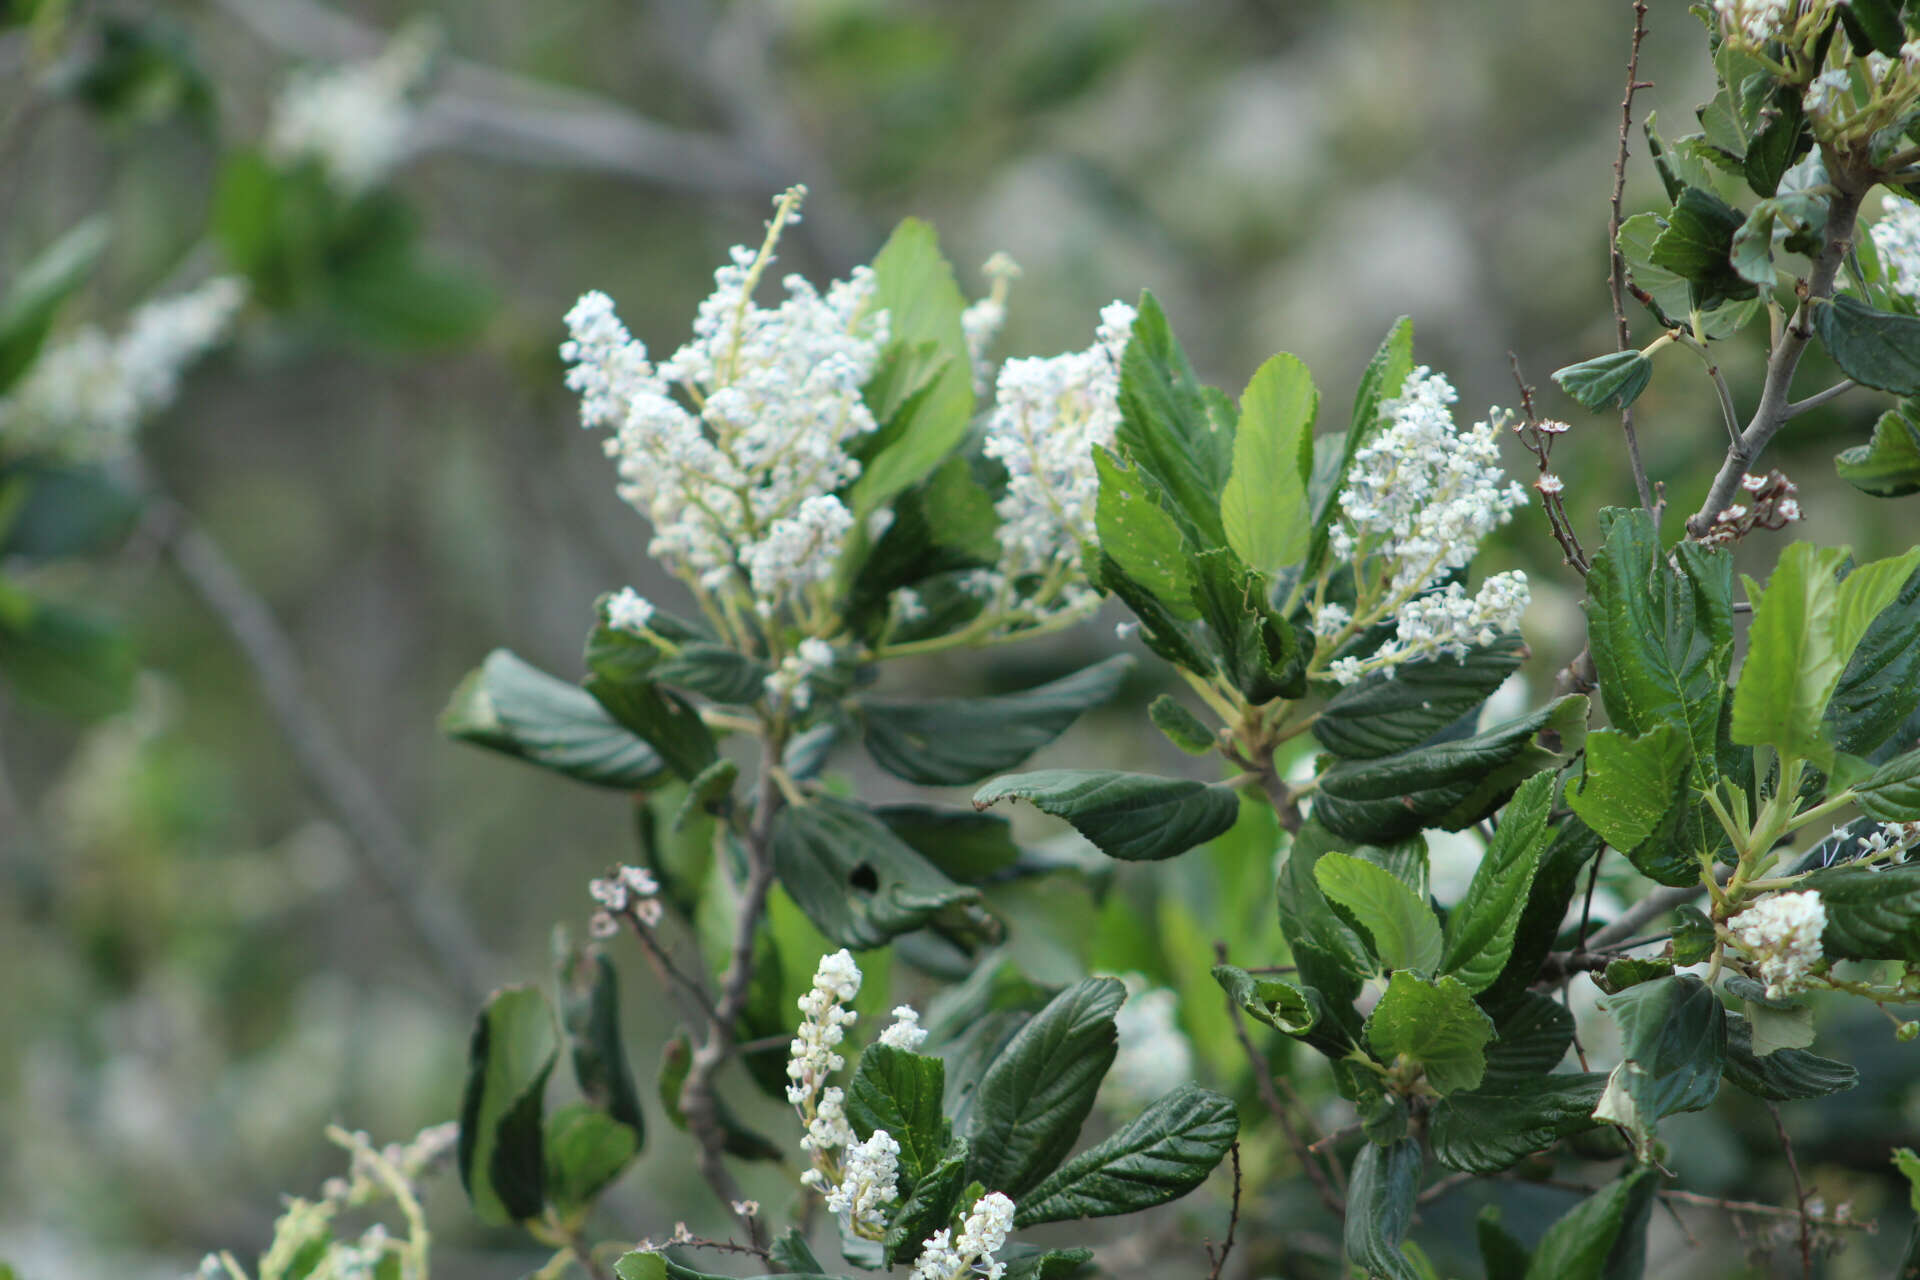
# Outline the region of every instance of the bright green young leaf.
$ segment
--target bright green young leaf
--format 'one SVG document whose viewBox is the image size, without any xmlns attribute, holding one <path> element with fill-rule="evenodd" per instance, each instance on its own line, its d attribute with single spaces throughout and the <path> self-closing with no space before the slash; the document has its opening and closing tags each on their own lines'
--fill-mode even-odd
<svg viewBox="0 0 1920 1280">
<path fill-rule="evenodd" d="M 1650 359 L 1636 350 L 1609 353 L 1556 370 L 1550 376 L 1567 394 L 1584 407 L 1596 411 L 1613 405 L 1630 406 L 1651 381 L 1652 365 Z"/>
<path fill-rule="evenodd" d="M 1556 945 L 1582 873 L 1603 846 L 1600 837 L 1575 816 L 1560 822 L 1542 856 L 1517 924 L 1510 959 L 1497 980 L 1479 995 L 1482 1005 L 1503 1019 L 1515 1005 L 1526 1002 L 1543 960 Z"/>
<path fill-rule="evenodd" d="M 62 303 L 82 285 L 108 243 L 108 223 L 103 216 L 94 216 L 75 225 L 18 271 L 0 301 L 0 393 L 5 393 L 32 365 Z"/>
<path fill-rule="evenodd" d="M 1343 688 L 1330 699 L 1313 723 L 1313 734 L 1326 748 L 1347 759 L 1372 759 L 1416 748 L 1481 705 L 1519 667 L 1525 648 L 1516 636 L 1470 650 L 1463 659 L 1441 658 L 1404 664 L 1389 673 L 1379 673 Z"/>
<path fill-rule="evenodd" d="M 1842 666 L 1849 662 L 1874 620 L 1897 599 L 1904 584 L 1920 565 L 1920 547 L 1913 547 L 1902 555 L 1879 560 L 1857 567 L 1840 583 L 1837 591 L 1834 627 L 1834 645 Z"/>
<path fill-rule="evenodd" d="M 875 1043 L 863 1051 L 845 1093 L 846 1116 L 857 1134 L 864 1141 L 877 1129 L 885 1129 L 899 1145 L 898 1165 L 907 1191 L 939 1163 L 951 1137 L 941 1104 L 944 1094 L 944 1062 L 940 1059 Z"/>
<path fill-rule="evenodd" d="M 637 1131 L 589 1103 L 572 1103 L 556 1112 L 547 1122 L 545 1137 L 545 1198 L 562 1216 L 586 1209 L 627 1168 L 639 1150 Z"/>
<path fill-rule="evenodd" d="M 1350 425 L 1344 435 L 1333 439 L 1334 447 L 1329 451 L 1330 465 L 1323 471 L 1318 464 L 1318 449 L 1310 487 L 1312 511 L 1312 537 L 1303 574 L 1311 579 L 1324 565 L 1331 525 L 1338 511 L 1337 501 L 1357 452 L 1379 431 L 1381 420 L 1380 405 L 1400 395 L 1414 367 L 1412 354 L 1413 336 L 1411 320 L 1403 315 L 1396 321 L 1367 365 L 1358 387 Z"/>
<path fill-rule="evenodd" d="M 1216 733 L 1193 712 L 1169 694 L 1162 694 L 1157 696 L 1149 706 L 1149 718 L 1173 744 L 1189 754 L 1202 755 L 1211 753 L 1216 745 Z"/>
<path fill-rule="evenodd" d="M 1868 625 L 1830 699 L 1825 718 L 1825 728 L 1838 751 L 1863 756 L 1876 752 L 1920 706 L 1920 571 L 1909 577 L 1894 600 Z"/>
<path fill-rule="evenodd" d="M 1016 1229 L 1048 1222 L 1117 1215 L 1147 1209 L 1181 1197 L 1202 1183 L 1227 1153 L 1239 1130 L 1238 1114 L 1231 1099 L 1187 1083 L 1156 1100 L 1107 1139 L 1077 1155 L 1019 1199 L 1015 1219 Z"/>
<path fill-rule="evenodd" d="M 1317 1019 L 1317 1012 L 1305 993 L 1297 986 L 1281 979 L 1251 974 L 1234 966 L 1216 965 L 1211 970 L 1212 975 L 1233 1002 L 1251 1016 L 1290 1035 L 1302 1035 L 1311 1029 Z"/>
<path fill-rule="evenodd" d="M 905 344 L 932 343 L 933 358 L 943 362 L 936 379 L 916 400 L 912 412 L 899 414 L 881 425 L 850 498 L 855 513 L 863 517 L 933 472 L 962 440 L 973 412 L 972 366 L 959 319 L 966 303 L 931 225 L 911 217 L 900 224 L 874 260 L 875 306 L 887 310 L 890 341 Z"/>
<path fill-rule="evenodd" d="M 923 701 L 874 700 L 861 702 L 865 747 L 876 764 L 896 776 L 925 785 L 967 785 L 1019 764 L 1058 736 L 1085 711 L 1111 698 L 1134 663 L 1129 657 L 1116 655 L 1055 681 L 1019 693 L 995 697 L 942 699 Z"/>
<path fill-rule="evenodd" d="M 1193 584 L 1189 566 L 1190 554 L 1178 525 L 1151 493 L 1145 473 L 1102 446 L 1094 446 L 1094 459 L 1099 488 L 1096 503 L 1096 530 L 1098 545 L 1131 578 L 1151 592 L 1173 616 L 1189 621 L 1200 616 L 1191 599 Z"/>
<path fill-rule="evenodd" d="M 1909 1184 L 1909 1199 L 1910 1207 L 1915 1213 L 1920 1214 L 1920 1157 L 1911 1148 L 1901 1147 L 1894 1150 L 1892 1160 L 1898 1170 Z"/>
<path fill-rule="evenodd" d="M 1861 809 L 1870 816 L 1884 822 L 1905 822 L 1920 821 L 1920 749 L 1895 758 L 1882 766 L 1854 787 Z"/>
<path fill-rule="evenodd" d="M 495 750 L 585 782 L 623 790 L 642 788 L 668 773 L 666 764 L 645 740 L 613 720 L 602 705 L 581 688 L 541 672 L 507 650 L 499 648 L 458 686 L 439 722 L 447 735 Z"/>
<path fill-rule="evenodd" d="M 1816 872 L 1804 882 L 1804 888 L 1818 891 L 1827 913 L 1827 925 L 1822 937 L 1822 951 L 1831 958 L 1920 961 L 1920 865 L 1899 865 L 1877 871 L 1850 865 Z"/>
<path fill-rule="evenodd" d="M 1607 997 L 1605 1005 L 1620 1025 L 1628 1073 L 1626 1087 L 1639 1114 L 1650 1123 L 1673 1113 L 1701 1109 L 1711 1102 L 1717 1091 L 1726 1054 L 1727 1037 L 1724 1010 L 1713 990 L 1691 974 L 1644 983 Z"/>
<path fill-rule="evenodd" d="M 1613 847 L 1630 855 L 1659 827 L 1662 819 L 1681 797 L 1678 790 L 1691 773 L 1692 762 L 1684 732 L 1672 724 L 1661 724 L 1638 738 L 1613 730 L 1597 730 L 1587 736 L 1583 775 L 1579 784 L 1568 788 L 1567 800 L 1572 809 Z M 1681 857 L 1677 873 L 1697 872 L 1697 865 Z M 1664 883 L 1669 882 L 1666 875 L 1654 875 Z"/>
<path fill-rule="evenodd" d="M 1855 382 L 1904 396 L 1920 394 L 1920 319 L 1878 310 L 1850 296 L 1840 295 L 1814 303 L 1812 316 L 1814 328 L 1835 364 Z"/>
<path fill-rule="evenodd" d="M 1329 853 L 1320 858 L 1314 870 L 1319 887 L 1329 901 L 1346 910 L 1371 937 L 1374 952 L 1382 967 L 1393 970 L 1412 969 L 1431 974 L 1439 967 L 1443 951 L 1442 932 L 1431 908 L 1400 880 L 1381 867 L 1343 853 Z"/>
<path fill-rule="evenodd" d="M 1146 474 L 1191 547 L 1197 551 L 1225 546 L 1219 500 L 1231 470 L 1233 453 L 1232 422 L 1222 424 L 1209 412 L 1205 396 L 1157 301 L 1148 293 L 1141 298 L 1132 336 L 1122 361 L 1119 401 L 1122 419 L 1116 434 L 1116 450 Z"/>
<path fill-rule="evenodd" d="M 1618 245 L 1633 283 L 1653 298 L 1656 305 L 1667 319 L 1686 318 L 1691 304 L 1690 286 L 1687 281 L 1669 270 L 1651 263 L 1651 247 L 1665 226 L 1654 213 L 1640 213 L 1626 219 L 1621 223 Z"/>
<path fill-rule="evenodd" d="M 1835 455 L 1835 467 L 1839 477 L 1863 492 L 1878 497 L 1893 498 L 1920 492 L 1920 401 L 1910 399 L 1880 415 L 1867 444 L 1851 447 Z"/>
<path fill-rule="evenodd" d="M 1390 1065 L 1403 1058 L 1423 1066 L 1428 1084 L 1442 1096 L 1478 1087 L 1485 1072 L 1485 1048 L 1494 1035 L 1494 1023 L 1474 1002 L 1469 988 L 1450 976 L 1431 981 L 1398 969 L 1367 1023 L 1367 1039 L 1376 1056 Z"/>
<path fill-rule="evenodd" d="M 1733 697 L 1731 737 L 1743 745 L 1771 745 L 1786 758 L 1810 761 L 1824 770 L 1832 764 L 1833 748 L 1822 731 L 1823 712 L 1846 662 L 1836 643 L 1838 585 L 1834 577 L 1847 555 L 1845 548 L 1819 548 L 1804 542 L 1790 545 L 1780 557 L 1763 593 L 1749 578 L 1746 587 L 1754 608 L 1749 652 Z"/>
<path fill-rule="evenodd" d="M 1536 1249 L 1525 1280 L 1607 1280 L 1614 1272 L 1609 1261 L 1630 1250 L 1640 1247 L 1657 1182 L 1654 1170 L 1640 1165 L 1574 1207 L 1549 1227 Z"/>
<path fill-rule="evenodd" d="M 1507 808 L 1464 896 L 1447 917 L 1441 970 L 1458 978 L 1469 992 L 1477 994 L 1493 983 L 1510 958 L 1516 929 L 1540 859 L 1553 836 L 1547 824 L 1554 793 L 1554 774 L 1542 773 L 1522 784 Z"/>
<path fill-rule="evenodd" d="M 1103 770 L 1061 770 L 1009 775 L 980 788 L 973 797 L 976 808 L 983 809 L 1003 799 L 1025 799 L 1046 813 L 1065 819 L 1108 856 L 1128 861 L 1155 860 L 1171 857 L 1228 831 L 1239 817 L 1237 793 L 1222 785 Z"/>
<path fill-rule="evenodd" d="M 1364 1143 L 1350 1171 L 1343 1245 L 1349 1260 L 1370 1277 L 1383 1277 L 1387 1280 L 1425 1280 L 1401 1249 L 1412 1220 L 1423 1155 L 1419 1141 L 1403 1138 L 1389 1145 Z"/>
<path fill-rule="evenodd" d="M 1306 366 L 1294 356 L 1281 354 L 1267 360 L 1250 381 L 1241 399 L 1239 423 L 1234 439 L 1232 471 L 1221 497 L 1221 515 L 1227 542 L 1247 565 L 1270 576 L 1303 561 L 1310 543 L 1311 524 L 1309 516 L 1307 486 L 1311 469 L 1313 428 L 1319 397 Z"/>
<path fill-rule="evenodd" d="M 1125 986 L 1112 978 L 1089 978 L 1065 989 L 1024 1025 L 987 1068 L 955 1123 L 970 1147 L 968 1177 L 1019 1201 L 1053 1171 L 1073 1146 L 1117 1049 L 1114 1017 L 1125 998 Z"/>
<path fill-rule="evenodd" d="M 1428 1137 L 1438 1161 L 1456 1171 L 1487 1175 L 1505 1171 L 1529 1154 L 1551 1147 L 1558 1139 L 1596 1127 L 1592 1114 L 1604 1088 L 1606 1076 L 1598 1072 L 1538 1076 L 1523 1087 L 1496 1090 L 1490 1087 L 1450 1094 L 1433 1109 Z"/>
<path fill-rule="evenodd" d="M 545 1168 L 543 1099 L 546 1082 L 558 1058 L 559 1048 L 552 1011 L 537 988 L 512 987 L 496 992 L 479 1013 L 469 1045 L 468 1074 L 461 1109 L 457 1161 L 462 1180 L 478 1218 L 493 1225 L 506 1225 L 540 1215 L 545 1203 Z"/>
<path fill-rule="evenodd" d="M 785 806 L 775 819 L 772 844 L 776 874 L 797 905 L 833 944 L 858 950 L 880 946 L 902 933 L 932 925 L 964 945 L 980 941 L 994 932 L 980 911 L 978 890 L 955 883 L 890 831 L 872 812 L 857 804 L 819 795 L 803 807 Z"/>
</svg>

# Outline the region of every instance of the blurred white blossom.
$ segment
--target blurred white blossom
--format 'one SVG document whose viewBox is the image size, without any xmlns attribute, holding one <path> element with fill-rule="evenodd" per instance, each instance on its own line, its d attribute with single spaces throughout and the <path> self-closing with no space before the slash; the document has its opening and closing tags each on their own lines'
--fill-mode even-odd
<svg viewBox="0 0 1920 1280">
<path fill-rule="evenodd" d="M 408 98 L 424 77 L 439 39 L 429 26 L 416 25 L 398 34 L 378 56 L 362 62 L 296 73 L 274 104 L 265 137 L 268 153 L 284 162 L 318 161 L 331 184 L 347 195 L 359 195 L 382 181 L 407 158 L 412 146 L 417 113 Z"/>
<path fill-rule="evenodd" d="M 892 1048 L 908 1051 L 917 1051 L 927 1038 L 928 1032 L 919 1025 L 919 1013 L 909 1005 L 896 1006 L 892 1011 L 895 1021 L 882 1032 L 878 1042 Z"/>
<path fill-rule="evenodd" d="M 1115 1018 L 1118 1043 L 1116 1057 L 1103 1086 L 1113 1094 L 1111 1101 L 1124 1108 L 1142 1105 L 1194 1078 L 1192 1048 L 1177 1022 L 1177 996 L 1167 988 L 1149 988 L 1141 974 L 1127 974 L 1122 977 L 1129 994 Z"/>
<path fill-rule="evenodd" d="M 1791 994 L 1804 988 L 1806 977 L 1822 956 L 1821 937 L 1827 922 L 1826 910 L 1817 891 L 1770 893 L 1727 922 L 1736 942 L 1757 965 L 1770 998 Z"/>
<path fill-rule="evenodd" d="M 1882 270 L 1892 288 L 1907 298 L 1920 301 L 1920 207 L 1910 200 L 1889 193 L 1883 196 L 1882 217 L 1870 227 L 1870 235 Z"/>
</svg>

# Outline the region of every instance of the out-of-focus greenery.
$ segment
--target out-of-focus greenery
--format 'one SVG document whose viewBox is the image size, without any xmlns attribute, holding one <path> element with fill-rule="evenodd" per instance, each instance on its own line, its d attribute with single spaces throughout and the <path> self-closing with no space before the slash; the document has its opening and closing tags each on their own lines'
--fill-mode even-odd
<svg viewBox="0 0 1920 1280">
<path fill-rule="evenodd" d="M 294 639 L 308 689 L 428 854 L 420 873 L 494 954 L 494 980 L 540 970 L 552 922 L 585 918 L 585 880 L 624 855 L 631 832 L 623 807 L 441 739 L 433 721 L 455 680 L 495 644 L 568 672 L 594 595 L 623 583 L 672 599 L 561 381 L 559 315 L 588 287 L 609 291 L 639 338 L 671 349 L 729 245 L 765 216 L 765 197 L 797 179 L 822 192 L 785 265 L 819 278 L 870 252 L 898 216 L 929 217 L 959 264 L 1005 249 L 1022 265 L 1002 352 L 1047 353 L 1086 345 L 1099 304 L 1154 288 L 1207 379 L 1235 386 L 1271 350 L 1294 350 L 1341 396 L 1394 315 L 1414 316 L 1424 361 L 1449 372 L 1468 406 L 1515 402 L 1508 352 L 1573 428 L 1556 458 L 1577 520 L 1632 497 L 1614 419 L 1584 413 L 1547 384 L 1547 371 L 1611 344 L 1604 241 L 1629 6 L 1253 0 L 796 1 L 766 4 L 749 57 L 711 35 L 719 4 L 477 0 L 417 5 L 368 1 L 340 11 L 382 33 L 430 16 L 448 53 L 737 143 L 746 179 L 724 193 L 531 157 L 429 149 L 395 185 L 435 259 L 486 285 L 494 307 L 477 336 L 430 352 L 392 350 L 353 325 L 259 313 L 144 434 L 141 467 L 215 536 Z M 277 1191 L 306 1189 L 333 1170 L 329 1119 L 394 1138 L 452 1115 L 471 1007 L 435 980 L 403 922 L 359 872 L 334 815 L 310 791 L 224 632 L 135 526 L 113 552 L 36 570 L 33 583 L 123 622 L 144 672 L 121 713 L 80 723 L 7 695 L 0 720 L 0 1250 L 25 1276 L 178 1275 L 210 1247 L 264 1239 Z M 256 143 L 270 102 L 303 50 L 271 0 L 247 23 L 220 2 L 16 3 L 0 52 L 0 280 L 86 215 L 109 215 L 112 247 L 65 319 L 112 319 L 219 250 L 206 240 L 227 156 Z M 1799 1162 L 1829 1196 L 1898 1216 L 1872 1166 L 1889 1131 L 1912 1129 L 1915 1100 L 1882 1029 L 1862 1029 L 1862 1087 L 1808 1110 Z M 1873 409 L 1843 401 L 1793 426 L 1771 457 L 1801 484 L 1810 537 L 1876 555 L 1896 545 L 1896 507 L 1868 507 L 1832 479 L 1831 452 L 1865 439 Z M 1649 471 L 1675 478 L 1673 531 L 1717 462 L 1721 429 L 1707 382 L 1664 366 L 1639 404 Z M 1690 1185 L 1779 1201 L 1791 1188 L 1750 1185 L 1743 1169 L 1776 1148 L 1764 1110 L 1726 1106 L 1675 1126 L 1674 1149 Z M 1526 513 L 1503 533 L 1491 568 L 1526 567 L 1535 586 L 1528 640 L 1558 664 L 1582 643 L 1575 588 L 1540 520 Z M 680 1135 L 658 1124 L 646 1169 L 611 1198 L 631 1235 L 712 1216 Z M 1684 120 L 1707 85 L 1699 25 L 1673 3 L 1652 14 L 1640 107 Z M 1205 952 L 1215 864 L 1192 858 L 1112 895 L 1150 914 L 1160 950 Z M 519 1275 L 538 1261 L 490 1244 L 448 1187 L 434 1206 L 448 1275 Z M 1036 902 L 1034 912 L 1078 913 L 1102 965 L 1161 966 L 1117 906 Z M 1245 1085 L 1202 969 L 1186 1016 L 1204 1073 Z M 1162 744 L 1105 734 L 1096 719 L 1062 759 L 1169 764 Z M 659 1003 L 628 982 L 635 1042 L 656 1046 L 666 1029 Z M 1051 646 L 1062 671 L 1113 642 L 1093 625 Z M 1675 1275 L 1719 1270 L 1657 1221 Z M 1032 938 L 1019 958 L 1036 974 L 1081 963 Z M 1760 370 L 1735 355 L 1727 372 L 1748 400 Z M 1643 163 L 1630 172 L 1627 206 L 1657 187 Z M 1728 1239 L 1724 1220 L 1688 1217 L 1703 1240 Z"/>
</svg>

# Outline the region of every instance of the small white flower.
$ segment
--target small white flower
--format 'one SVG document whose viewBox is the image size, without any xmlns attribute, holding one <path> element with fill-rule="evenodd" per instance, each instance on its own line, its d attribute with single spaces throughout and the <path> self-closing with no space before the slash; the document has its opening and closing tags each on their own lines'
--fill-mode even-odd
<svg viewBox="0 0 1920 1280">
<path fill-rule="evenodd" d="M 856 1012 L 843 1007 L 857 996 L 863 976 L 849 951 L 843 949 L 820 960 L 811 990 L 800 998 L 797 1005 L 804 1016 L 790 1048 L 788 1100 L 797 1106 L 806 1107 L 833 1072 L 844 1066 L 844 1058 L 833 1050 L 844 1040 L 846 1028 L 858 1020 Z"/>
<path fill-rule="evenodd" d="M 1553 472 L 1542 473 L 1535 485 L 1536 489 L 1543 494 L 1558 494 L 1564 491 L 1564 482 Z"/>
<path fill-rule="evenodd" d="M 1827 922 L 1826 909 L 1817 891 L 1770 893 L 1727 922 L 1738 944 L 1757 964 L 1770 997 L 1786 996 L 1804 988 L 1806 976 L 1822 956 L 1821 937 Z"/>
<path fill-rule="evenodd" d="M 1911 299 L 1920 299 L 1920 205 L 1889 192 L 1882 197 L 1882 217 L 1869 228 L 1876 255 L 1891 287 L 1897 292 Z"/>
<path fill-rule="evenodd" d="M 609 599 L 607 605 L 607 620 L 610 628 L 638 635 L 647 629 L 655 611 L 654 606 L 630 586 L 623 588 Z"/>
<path fill-rule="evenodd" d="M 892 1012 L 895 1021 L 880 1034 L 879 1042 L 892 1048 L 910 1051 L 917 1051 L 929 1033 L 919 1025 L 919 1014 L 911 1006 L 903 1005 L 894 1008 Z"/>
<path fill-rule="evenodd" d="M 1776 502 L 1774 509 L 1776 515 L 1784 521 L 1789 522 L 1799 521 L 1802 517 L 1802 512 L 1796 499 L 1786 498 Z"/>
<path fill-rule="evenodd" d="M 761 1211 L 761 1207 L 758 1201 L 749 1199 L 731 1201 L 731 1207 L 734 1213 L 742 1217 L 757 1217 Z"/>
<path fill-rule="evenodd" d="M 604 910 L 593 912 L 588 923 L 588 932 L 592 938 L 604 940 L 616 936 L 619 932 L 619 923 L 615 916 Z"/>
<path fill-rule="evenodd" d="M 938 1231 L 925 1242 L 910 1280 L 962 1280 L 966 1277 L 978 1276 L 988 1280 L 1000 1280 L 1006 1267 L 991 1257 L 1002 1248 L 1011 1229 L 1015 1208 L 1014 1202 L 1001 1192 L 991 1192 L 976 1201 L 964 1222 L 957 1240 L 946 1228 Z"/>
<path fill-rule="evenodd" d="M 1556 436 L 1570 430 L 1570 425 L 1563 421 L 1547 419 L 1538 421 L 1533 424 L 1535 430 L 1545 435 Z"/>
</svg>

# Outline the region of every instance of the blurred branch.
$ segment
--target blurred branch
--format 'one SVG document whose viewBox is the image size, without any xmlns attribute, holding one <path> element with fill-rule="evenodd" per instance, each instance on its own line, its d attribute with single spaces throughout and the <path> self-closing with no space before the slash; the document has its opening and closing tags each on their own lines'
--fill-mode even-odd
<svg viewBox="0 0 1920 1280">
<path fill-rule="evenodd" d="M 364 877 L 393 904 L 438 977 L 461 999 L 476 1007 L 485 993 L 485 956 L 462 919 L 418 878 L 423 857 L 385 801 L 302 688 L 297 655 L 265 602 L 251 589 L 217 543 L 172 499 L 162 496 L 152 502 L 159 543 L 193 591 L 220 622 L 239 649 L 300 770 L 344 825 Z"/>
<path fill-rule="evenodd" d="M 1638 80 L 1638 61 L 1645 34 L 1645 19 L 1649 6 L 1642 0 L 1633 4 L 1634 23 L 1621 110 L 1621 118 L 1611 192 L 1608 238 L 1610 261 L 1609 284 L 1620 352 L 1632 349 L 1629 324 L 1625 312 L 1623 294 L 1626 272 L 1624 257 L 1618 243 L 1623 217 L 1622 205 L 1629 148 L 1633 100 L 1636 90 L 1652 86 Z M 1658 526 L 1663 503 L 1657 500 L 1640 454 L 1632 407 L 1623 401 L 1621 412 L 1621 423 L 1640 503 Z"/>
</svg>

